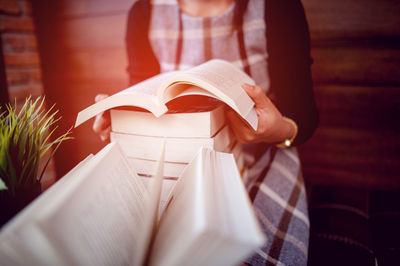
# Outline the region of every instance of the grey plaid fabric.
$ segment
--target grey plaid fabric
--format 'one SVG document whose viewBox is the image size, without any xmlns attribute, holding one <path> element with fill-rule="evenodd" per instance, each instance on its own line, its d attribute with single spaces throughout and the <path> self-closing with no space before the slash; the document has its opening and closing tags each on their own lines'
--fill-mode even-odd
<svg viewBox="0 0 400 266">
<path fill-rule="evenodd" d="M 266 26 L 264 19 L 264 1 L 258 0 L 249 0 L 247 9 L 243 16 L 242 33 L 234 24 L 234 17 L 235 3 L 224 13 L 218 16 L 202 18 L 189 16 L 181 11 L 176 0 L 153 0 L 149 34 L 152 48 L 163 72 L 192 67 L 213 58 L 220 58 L 231 62 L 241 68 L 246 69 L 256 82 L 267 94 L 269 87 L 267 44 L 265 36 Z M 246 263 L 253 265 L 306 265 L 307 261 L 309 230 L 309 223 L 304 183 L 301 175 L 299 157 L 295 148 L 283 149 L 270 148 L 262 145 L 246 145 L 244 148 L 246 168 L 243 177 L 260 223 L 267 237 L 267 241 L 263 247 L 257 250 L 253 256 L 247 259 Z M 243 34 L 245 55 L 244 59 L 238 39 L 238 34 Z"/>
<path fill-rule="evenodd" d="M 309 230 L 310 227 L 307 208 L 307 202 L 304 184 L 301 172 L 299 160 L 296 148 L 282 149 L 270 148 L 263 155 L 254 165 L 245 172 L 244 180 L 260 223 L 267 237 L 267 241 L 264 246 L 260 249 L 251 257 L 245 261 L 251 265 L 307 265 Z"/>
<path fill-rule="evenodd" d="M 153 50 L 160 64 L 161 72 L 186 69 L 195 66 L 213 58 L 219 58 L 231 62 L 241 68 L 243 68 L 249 64 L 251 75 L 258 85 L 267 90 L 269 86 L 267 70 L 267 50 L 265 36 L 265 29 L 263 1 L 249 1 L 248 10 L 244 16 L 243 28 L 247 54 L 246 63 L 241 58 L 237 38 L 238 33 L 233 24 L 234 14 L 234 6 L 218 17 L 212 17 L 202 18 L 189 16 L 182 12 L 177 4 L 176 0 L 153 0 L 153 6 L 149 36 Z M 177 65 L 176 58 L 180 58 L 180 62 Z M 182 46 L 179 45 L 179 37 L 182 41 Z"/>
</svg>

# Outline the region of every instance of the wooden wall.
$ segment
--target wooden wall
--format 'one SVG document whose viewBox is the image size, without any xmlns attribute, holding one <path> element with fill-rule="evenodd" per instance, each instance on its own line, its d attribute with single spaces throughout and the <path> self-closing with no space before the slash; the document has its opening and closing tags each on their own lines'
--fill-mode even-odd
<svg viewBox="0 0 400 266">
<path fill-rule="evenodd" d="M 303 160 L 305 178 L 311 183 L 382 188 L 391 187 L 400 187 L 399 138 L 400 90 L 400 2 L 396 0 L 363 0 L 333 1 L 303 0 L 310 27 L 312 40 L 313 70 L 316 97 L 321 115 L 320 126 L 312 140 L 300 148 Z M 118 90 L 127 86 L 126 58 L 123 40 L 128 9 L 135 0 L 62 0 L 58 1 L 42 0 L 33 0 L 33 4 L 39 38 L 39 45 L 42 57 L 45 88 L 49 98 L 61 106 L 67 128 L 73 124 L 76 113 L 93 102 L 93 98 L 97 92 Z M 76 138 L 75 145 L 68 145 L 57 159 L 59 174 L 63 173 L 90 152 L 95 152 L 102 145 L 89 129 L 92 124 L 88 123 L 74 131 Z"/>
<path fill-rule="evenodd" d="M 312 55 L 314 59 L 313 74 L 316 97 L 321 117 L 320 126 L 312 140 L 301 148 L 304 164 L 305 176 L 310 183 L 352 186 L 371 188 L 392 188 L 400 186 L 400 140 L 399 136 L 400 92 L 400 1 L 394 0 L 381 1 L 377 0 L 324 1 L 312 0 L 304 0 L 303 3 L 308 17 L 312 41 Z"/>
<path fill-rule="evenodd" d="M 39 47 L 42 61 L 43 79 L 46 94 L 50 101 L 57 103 L 63 117 L 63 131 L 73 126 L 78 112 L 93 103 L 96 94 L 102 92 L 114 93 L 128 86 L 128 77 L 125 70 L 127 63 L 124 41 L 126 22 L 128 11 L 134 0 L 120 0 L 116 1 L 102 0 L 62 0 L 58 1 L 46 0 L 32 0 L 34 14 L 39 40 Z M 62 146 L 56 157 L 56 165 L 58 176 L 62 175 L 90 153 L 95 153 L 104 145 L 91 130 L 92 120 L 73 130 L 74 140 Z"/>
<path fill-rule="evenodd" d="M 33 21 L 31 2 L 24 0 L 2 0 L 0 3 L 0 96 L 0 105 L 8 103 L 12 104 L 16 103 L 17 109 L 23 106 L 28 96 L 35 98 L 43 94 L 43 86 L 41 78 L 41 72 L 38 47 L 37 46 L 37 39 L 35 33 L 35 25 Z M 44 189 L 54 182 L 56 178 L 56 173 L 54 167 L 54 160 L 50 160 L 50 162 L 46 167 L 43 177 L 41 181 L 42 189 Z M 40 159 L 39 174 L 49 158 L 51 150 Z M 1 112 L 4 110 L 4 105 Z"/>
</svg>

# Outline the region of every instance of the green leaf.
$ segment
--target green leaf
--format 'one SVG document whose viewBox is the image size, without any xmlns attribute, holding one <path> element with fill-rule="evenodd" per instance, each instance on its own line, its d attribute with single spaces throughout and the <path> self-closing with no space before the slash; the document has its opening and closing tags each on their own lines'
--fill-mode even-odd
<svg viewBox="0 0 400 266">
<path fill-rule="evenodd" d="M 8 188 L 2 179 L 0 177 L 0 191 L 3 190 L 7 190 Z"/>
<path fill-rule="evenodd" d="M 10 104 L 5 105 L 5 111 L 0 113 L 0 177 L 12 194 L 18 186 L 23 186 L 37 183 L 42 177 L 44 171 L 60 145 L 65 140 L 72 139 L 69 135 L 71 129 L 57 138 L 53 136 L 61 117 L 56 117 L 58 113 L 54 105 L 46 110 L 44 97 L 39 97 L 34 100 L 29 96 L 18 113 L 16 100 L 13 106 Z M 45 163 L 44 167 L 39 174 L 39 163 L 41 159 L 47 151 L 51 151 L 51 155 Z"/>
</svg>

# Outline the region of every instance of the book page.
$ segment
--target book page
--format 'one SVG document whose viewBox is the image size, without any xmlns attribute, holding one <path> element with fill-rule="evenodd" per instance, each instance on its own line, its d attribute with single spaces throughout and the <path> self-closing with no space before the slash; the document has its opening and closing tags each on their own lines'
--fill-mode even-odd
<svg viewBox="0 0 400 266">
<path fill-rule="evenodd" d="M 147 192 L 138 176 L 130 169 L 122 152 L 117 144 L 111 143 L 104 148 L 91 162 L 91 166 L 84 175 L 80 184 L 64 197 L 44 210 L 38 224 L 46 236 L 62 254 L 68 264 L 77 264 L 81 265 L 130 264 L 141 259 L 141 234 L 146 228 L 144 220 L 148 198 Z"/>
<path fill-rule="evenodd" d="M 164 80 L 175 74 L 174 72 L 169 72 L 165 73 L 162 73 L 150 78 L 143 81 L 123 90 L 115 94 L 116 95 L 133 95 L 131 94 L 140 95 L 144 95 L 154 97 L 156 97 L 161 85 L 163 84 Z"/>
<path fill-rule="evenodd" d="M 166 103 L 185 91 L 189 87 L 186 85 L 195 85 L 198 91 L 198 95 L 207 96 L 211 96 L 224 102 L 240 115 L 248 124 L 256 130 L 258 121 L 254 108 L 254 103 L 244 90 L 240 87 L 245 83 L 254 84 L 254 82 L 248 75 L 232 64 L 222 60 L 215 59 L 188 70 L 165 73 L 161 74 L 137 84 L 94 104 L 79 112 L 76 120 L 75 127 L 95 116 L 109 109 L 124 106 L 132 106 L 142 108 L 148 110 L 158 117 L 167 112 Z M 197 95 L 191 92 L 187 95 Z"/>
<path fill-rule="evenodd" d="M 234 158 L 232 154 L 217 152 L 211 149 L 202 148 L 196 158 L 188 166 L 172 192 L 160 222 L 160 226 L 152 254 L 152 265 L 235 265 L 248 256 L 258 247 L 264 243 L 265 239 L 255 218 L 252 207 L 240 178 Z"/>
<path fill-rule="evenodd" d="M 79 112 L 76 120 L 75 127 L 79 126 L 79 125 L 100 113 L 112 108 L 123 106 L 130 106 L 139 107 L 148 110 L 158 117 L 167 111 L 167 107 L 159 102 L 156 96 L 157 91 L 162 83 L 170 73 L 165 74 L 161 74 L 149 79 L 132 86 L 120 92 L 102 100 L 94 104 Z"/>
<path fill-rule="evenodd" d="M 37 213 L 40 209 L 44 208 L 43 205 L 47 204 L 47 201 L 53 201 L 53 198 L 58 196 L 68 184 L 84 167 L 93 157 L 93 154 L 91 154 L 80 162 L 63 177 L 41 194 L 25 208 L 20 212 L 8 223 L 3 227 L 1 231 L 0 238 L 5 232 L 9 232 L 14 230 L 19 227 L 36 218 Z"/>
<path fill-rule="evenodd" d="M 160 222 L 159 230 L 154 243 L 151 255 L 150 265 L 186 265 L 181 263 L 182 258 L 187 254 L 188 248 L 192 246 L 192 243 L 204 226 L 204 208 L 197 199 L 202 189 L 200 181 L 201 175 L 199 175 L 202 164 L 201 158 L 197 157 L 193 163 L 186 168 L 174 188 L 170 195 L 162 216 Z"/>
<path fill-rule="evenodd" d="M 162 86 L 169 87 L 162 92 L 159 92 L 160 102 L 167 102 L 176 97 L 182 93 L 187 93 L 186 90 L 190 88 L 192 94 L 196 88 L 188 86 L 182 86 L 179 84 L 189 84 L 194 85 L 200 88 L 199 93 L 205 96 L 204 89 L 214 95 L 214 97 L 224 102 L 229 106 L 250 124 L 256 131 L 258 120 L 254 110 L 254 103 L 241 86 L 245 83 L 252 85 L 254 85 L 254 81 L 244 72 L 230 63 L 218 59 L 214 59 L 191 69 L 176 73 L 166 80 L 166 85 Z"/>
<path fill-rule="evenodd" d="M 178 180 L 177 178 L 163 178 L 162 190 L 160 200 L 159 212 L 158 217 L 162 217 L 161 216 L 169 198 L 169 196 L 171 192 L 176 184 Z M 141 176 L 141 178 L 145 186 L 147 187 L 151 178 L 147 176 Z M 164 162 L 164 166 L 165 168 L 165 164 Z"/>
<path fill-rule="evenodd" d="M 234 158 L 232 154 L 209 151 L 209 160 L 204 164 L 213 172 L 205 183 L 205 198 L 209 219 L 207 222 L 209 230 L 214 234 L 210 238 L 214 244 L 220 242 L 214 249 L 209 249 L 208 253 L 199 254 L 198 260 L 204 265 L 232 265 L 248 257 L 256 248 L 261 246 L 266 240 L 261 230 L 256 218 L 246 190 L 243 184 L 236 166 Z"/>
<path fill-rule="evenodd" d="M 90 155 L 82 161 L 63 177 L 44 192 L 3 227 L 0 234 L 0 261 L 7 265 L 20 265 L 33 264 L 38 265 L 44 263 L 43 258 L 47 264 L 60 265 L 65 264 L 59 253 L 55 248 L 42 233 L 35 223 L 39 212 L 46 207 L 48 203 L 53 201 L 63 190 L 85 166 L 94 155 Z"/>
<path fill-rule="evenodd" d="M 144 260 L 139 262 L 139 265 L 148 265 L 151 250 L 155 236 L 156 236 L 159 216 L 158 218 L 160 207 L 160 202 L 162 190 L 163 178 L 163 171 L 165 148 L 165 140 L 161 149 L 159 158 L 158 163 L 156 167 L 155 174 L 151 179 L 148 185 L 148 191 L 151 196 L 147 205 L 148 210 L 144 217 L 145 224 L 149 225 L 144 232 L 145 237 L 146 237 L 144 242 L 142 245 L 145 249 L 145 254 Z"/>
<path fill-rule="evenodd" d="M 36 224 L 32 222 L 28 222 L 22 226 L 17 228 L 13 233 L 1 238 L 0 247 L 0 260 L 2 265 L 68 265 L 68 262 L 61 255 L 59 251 L 47 238 Z"/>
</svg>

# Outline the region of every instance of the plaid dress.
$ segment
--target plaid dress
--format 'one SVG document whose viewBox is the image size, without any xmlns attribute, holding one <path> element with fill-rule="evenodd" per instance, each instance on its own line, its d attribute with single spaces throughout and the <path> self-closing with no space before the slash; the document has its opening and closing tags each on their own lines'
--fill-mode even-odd
<svg viewBox="0 0 400 266">
<path fill-rule="evenodd" d="M 210 17 L 192 17 L 182 12 L 176 0 L 152 0 L 149 36 L 151 47 L 160 65 L 160 72 L 190 68 L 213 58 L 220 58 L 231 62 L 247 72 L 268 95 L 270 85 L 268 71 L 268 62 L 267 43 L 265 31 L 268 30 L 264 18 L 264 1 L 258 0 L 250 0 L 241 22 L 241 27 L 235 26 L 235 2 L 221 15 Z M 267 239 L 265 245 L 256 251 L 254 255 L 247 259 L 246 263 L 253 265 L 306 265 L 307 261 L 309 230 L 309 223 L 305 190 L 300 168 L 299 158 L 296 148 L 280 149 L 259 144 L 249 144 L 244 146 L 246 170 L 243 177 L 256 213 Z"/>
</svg>

